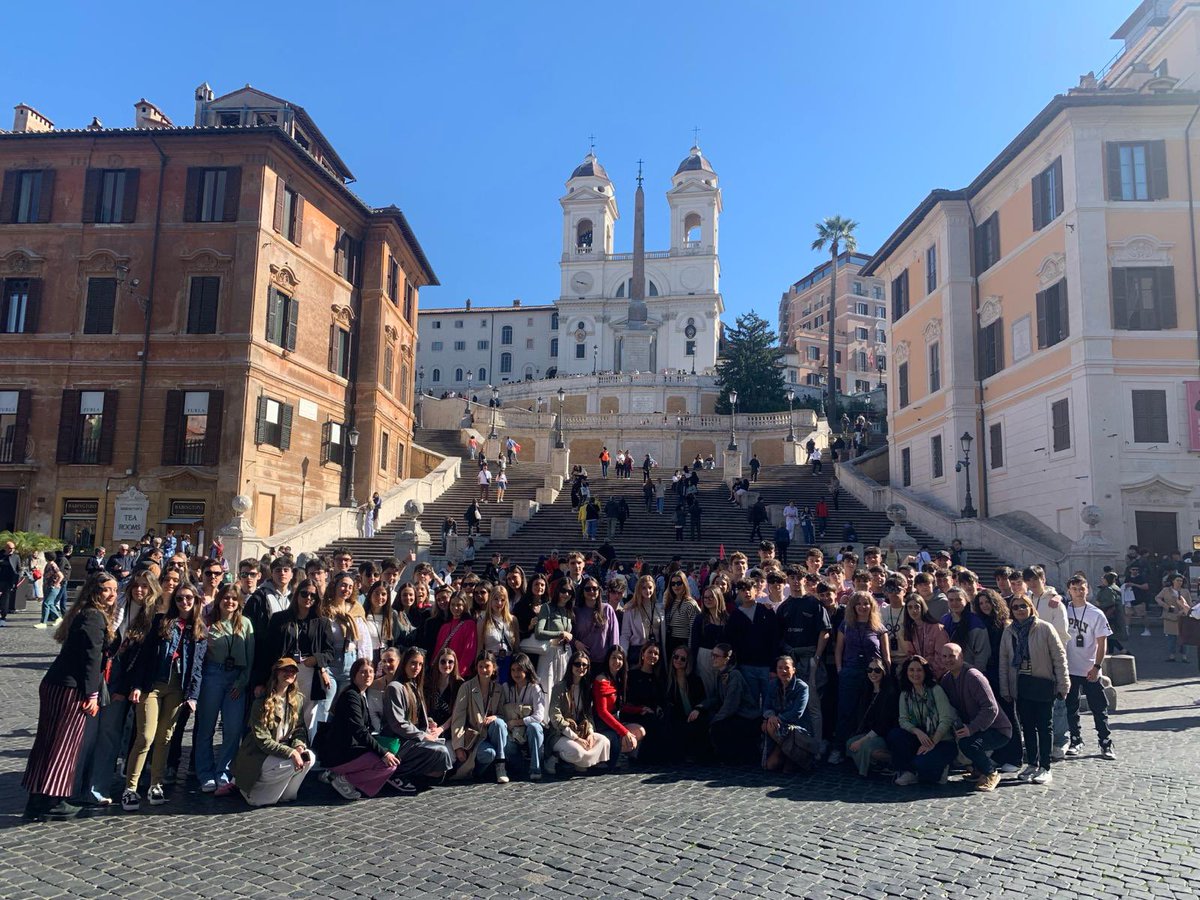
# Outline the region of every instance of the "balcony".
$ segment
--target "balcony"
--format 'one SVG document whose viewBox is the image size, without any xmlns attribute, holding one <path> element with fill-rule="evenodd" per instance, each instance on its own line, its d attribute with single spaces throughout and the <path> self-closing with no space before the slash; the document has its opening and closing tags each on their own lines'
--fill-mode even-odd
<svg viewBox="0 0 1200 900">
<path fill-rule="evenodd" d="M 198 466 L 203 465 L 203 461 L 205 441 L 204 438 L 190 438 L 184 441 L 180 461 L 180 465 L 193 466 Z"/>
</svg>

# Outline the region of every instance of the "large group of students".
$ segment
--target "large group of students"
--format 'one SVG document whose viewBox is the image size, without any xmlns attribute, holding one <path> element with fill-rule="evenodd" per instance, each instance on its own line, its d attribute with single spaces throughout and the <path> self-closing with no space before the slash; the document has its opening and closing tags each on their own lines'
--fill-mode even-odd
<svg viewBox="0 0 1200 900">
<path fill-rule="evenodd" d="M 1085 696 L 1102 758 L 1115 759 L 1101 668 L 1113 629 L 1083 572 L 1070 578 L 1061 597 L 1038 565 L 994 571 L 995 590 L 945 551 L 888 565 L 879 547 L 827 559 L 814 547 L 799 564 L 784 565 L 764 540 L 753 565 L 742 552 L 700 567 L 675 562 L 654 571 L 639 561 L 627 570 L 599 553 L 553 553 L 528 572 L 495 556 L 481 574 L 439 571 L 416 559 L 355 562 L 349 552 L 242 560 L 232 572 L 222 559 L 144 554 L 124 572 L 94 571 L 54 631 L 62 649 L 41 681 L 38 729 L 24 777 L 30 819 L 72 817 L 84 806 L 136 809 L 166 803 L 179 774 L 184 735 L 191 734 L 191 770 L 200 790 L 258 806 L 293 801 L 310 773 L 348 801 L 388 790 L 408 795 L 448 781 L 530 779 L 694 763 L 744 764 L 792 774 L 840 765 L 903 785 L 945 783 L 953 771 L 987 793 L 1007 774 L 1037 786 L 1051 782 L 1054 761 L 1084 753 L 1079 696 Z"/>
</svg>

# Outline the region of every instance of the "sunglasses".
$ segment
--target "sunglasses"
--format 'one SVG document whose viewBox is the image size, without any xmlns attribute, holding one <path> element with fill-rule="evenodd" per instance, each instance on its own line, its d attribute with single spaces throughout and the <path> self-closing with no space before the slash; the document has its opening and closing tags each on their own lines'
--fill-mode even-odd
<svg viewBox="0 0 1200 900">
<path fill-rule="evenodd" d="M 318 595 L 314 592 L 310 591 L 298 592 L 298 597 L 302 599 L 316 599 Z"/>
<path fill-rule="evenodd" d="M 688 658 L 686 655 L 676 655 L 672 657 L 673 661 L 677 661 L 686 662 Z"/>
<path fill-rule="evenodd" d="M 206 575 L 210 577 L 220 577 L 224 574 L 223 570 L 210 570 L 205 572 Z"/>
<path fill-rule="evenodd" d="M 1023 604 L 1013 604 L 1009 609 L 1014 612 L 1020 610 L 1026 610 L 1030 609 L 1029 605 L 1021 603 Z"/>
<path fill-rule="evenodd" d="M 599 587 L 595 585 L 590 585 L 583 588 L 587 592 L 599 592 Z"/>
<path fill-rule="evenodd" d="M 252 571 L 239 572 L 239 578 L 251 578 L 258 577 L 259 573 Z"/>
<path fill-rule="evenodd" d="M 675 580 L 671 582 L 671 586 L 681 586 L 685 583 L 684 582 L 679 580 Z"/>
<path fill-rule="evenodd" d="M 589 662 L 579 661 L 572 664 L 572 668 L 579 669 L 587 669 L 589 666 Z"/>
<path fill-rule="evenodd" d="M 884 669 L 877 667 L 869 667 L 867 670 L 868 674 L 880 674 L 880 675 L 884 673 Z"/>
<path fill-rule="evenodd" d="M 439 661 L 438 665 L 455 665 L 455 660 L 448 658 L 444 658 Z"/>
<path fill-rule="evenodd" d="M 176 595 L 176 602 L 181 602 L 185 601 L 189 602 L 194 603 L 196 599 L 194 595 L 190 594 L 186 594 L 182 595 Z"/>
</svg>

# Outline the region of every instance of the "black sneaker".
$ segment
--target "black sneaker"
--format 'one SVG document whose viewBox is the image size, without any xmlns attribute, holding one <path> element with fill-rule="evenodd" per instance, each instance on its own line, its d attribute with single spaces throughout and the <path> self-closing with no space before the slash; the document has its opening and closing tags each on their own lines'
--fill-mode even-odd
<svg viewBox="0 0 1200 900">
<path fill-rule="evenodd" d="M 1107 760 L 1114 760 L 1117 758 L 1112 740 L 1101 744 L 1101 757 Z"/>
<path fill-rule="evenodd" d="M 418 791 L 416 785 L 397 776 L 392 777 L 386 782 L 399 793 L 406 796 L 415 795 Z"/>
<path fill-rule="evenodd" d="M 46 810 L 45 815 L 50 818 L 69 818 L 74 817 L 81 812 L 82 807 L 74 804 L 65 799 L 63 799 Z"/>
<path fill-rule="evenodd" d="M 1065 752 L 1067 757 L 1077 757 L 1081 755 L 1083 751 L 1083 740 L 1072 739 Z"/>
</svg>

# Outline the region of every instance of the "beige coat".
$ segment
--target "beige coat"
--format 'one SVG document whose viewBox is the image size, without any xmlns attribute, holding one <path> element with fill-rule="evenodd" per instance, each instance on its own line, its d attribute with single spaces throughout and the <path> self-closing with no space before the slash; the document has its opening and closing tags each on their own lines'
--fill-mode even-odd
<svg viewBox="0 0 1200 900">
<path fill-rule="evenodd" d="M 1162 618 L 1164 635 L 1179 635 L 1179 617 L 1188 615 L 1192 605 L 1190 594 L 1186 589 L 1182 589 L 1178 598 L 1170 587 L 1162 589 L 1156 597 L 1156 602 L 1163 609 Z"/>
<path fill-rule="evenodd" d="M 476 750 L 480 739 L 486 735 L 487 726 L 483 723 L 486 716 L 498 716 L 503 694 L 501 685 L 493 678 L 490 691 L 485 695 L 477 678 L 471 678 L 460 687 L 454 709 L 451 724 L 451 749 L 456 752 L 459 748 L 467 752 L 469 758 L 454 772 L 454 779 L 471 778 L 474 774 Z"/>
<path fill-rule="evenodd" d="M 1045 621 L 1037 618 L 1032 625 L 1029 638 L 1030 674 L 1036 677 L 1055 680 L 1056 684 L 1056 694 L 1065 697 L 1070 687 L 1066 654 L 1065 650 L 1055 628 Z M 1002 698 L 1013 703 L 1016 698 L 1019 671 L 1013 665 L 1014 644 L 1013 625 L 1005 627 L 1000 641 L 999 682 Z"/>
</svg>

